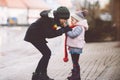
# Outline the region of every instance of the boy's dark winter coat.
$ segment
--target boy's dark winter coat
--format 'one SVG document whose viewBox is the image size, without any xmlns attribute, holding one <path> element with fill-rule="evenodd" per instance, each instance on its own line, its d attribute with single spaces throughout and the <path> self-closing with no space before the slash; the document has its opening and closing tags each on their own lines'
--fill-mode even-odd
<svg viewBox="0 0 120 80">
<path fill-rule="evenodd" d="M 41 18 L 40 18 L 35 22 L 31 24 L 26 33 L 24 40 L 30 42 L 37 42 L 46 43 L 48 42 L 44 39 L 47 38 L 51 38 L 62 35 L 62 33 L 64 33 L 72 29 L 68 28 L 70 27 L 65 27 L 58 30 L 53 29 L 53 27 L 57 22 L 56 23 L 55 19 L 51 18 L 48 17 L 48 12 L 50 11 L 45 11 L 41 12 L 40 16 L 41 14 Z"/>
</svg>

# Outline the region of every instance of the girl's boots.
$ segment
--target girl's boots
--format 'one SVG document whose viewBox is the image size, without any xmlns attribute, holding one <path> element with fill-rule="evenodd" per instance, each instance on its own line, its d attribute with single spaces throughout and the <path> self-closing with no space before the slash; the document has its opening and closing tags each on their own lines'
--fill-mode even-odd
<svg viewBox="0 0 120 80">
<path fill-rule="evenodd" d="M 54 80 L 54 79 L 49 78 L 47 74 L 48 73 L 43 73 L 37 74 L 39 73 L 33 73 L 32 80 Z"/>
<path fill-rule="evenodd" d="M 66 79 L 70 80 L 81 80 L 80 73 L 80 69 L 79 68 L 76 68 L 72 69 L 72 75 Z"/>
</svg>

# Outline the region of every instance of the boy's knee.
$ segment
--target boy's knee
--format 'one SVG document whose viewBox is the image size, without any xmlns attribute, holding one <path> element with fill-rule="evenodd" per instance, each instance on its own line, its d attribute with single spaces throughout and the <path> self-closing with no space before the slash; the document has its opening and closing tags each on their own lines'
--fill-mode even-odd
<svg viewBox="0 0 120 80">
<path fill-rule="evenodd" d="M 48 59 L 51 57 L 51 56 L 51 51 L 47 53 L 42 56 Z"/>
</svg>

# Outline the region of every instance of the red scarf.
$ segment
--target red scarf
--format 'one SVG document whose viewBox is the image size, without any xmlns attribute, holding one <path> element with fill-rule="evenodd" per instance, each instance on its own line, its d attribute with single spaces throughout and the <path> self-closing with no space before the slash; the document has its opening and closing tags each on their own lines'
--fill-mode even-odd
<svg viewBox="0 0 120 80">
<path fill-rule="evenodd" d="M 67 44 L 67 35 L 65 33 L 65 37 L 64 48 L 64 56 L 63 61 L 66 62 L 68 61 L 68 57 L 67 48 L 66 42 Z M 53 25 L 53 29 L 56 30 L 57 30 L 57 25 L 55 25 L 57 24 Z M 70 26 L 70 28 L 74 28 L 76 26 Z"/>
<path fill-rule="evenodd" d="M 65 37 L 64 48 L 64 56 L 63 60 L 64 62 L 68 62 L 69 59 L 68 58 L 67 47 L 66 42 L 67 44 L 67 35 L 65 33 Z M 74 28 L 76 26 L 70 26 L 70 28 Z"/>
</svg>

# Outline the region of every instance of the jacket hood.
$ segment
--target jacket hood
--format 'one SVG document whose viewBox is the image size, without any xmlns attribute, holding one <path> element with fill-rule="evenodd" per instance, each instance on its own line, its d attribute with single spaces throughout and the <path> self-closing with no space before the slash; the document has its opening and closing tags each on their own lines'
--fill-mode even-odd
<svg viewBox="0 0 120 80">
<path fill-rule="evenodd" d="M 41 12 L 40 15 L 42 18 L 52 18 L 54 21 L 58 26 L 61 26 L 59 19 L 55 17 L 54 17 L 53 13 L 54 15 L 54 10 L 45 10 Z"/>
<path fill-rule="evenodd" d="M 48 15 L 51 10 L 45 10 L 41 12 L 40 15 L 42 17 L 47 17 L 45 18 L 50 17 Z"/>
<path fill-rule="evenodd" d="M 76 24 L 79 25 L 80 25 L 84 27 L 86 31 L 87 30 L 88 30 L 89 27 L 86 19 L 80 21 Z"/>
</svg>

